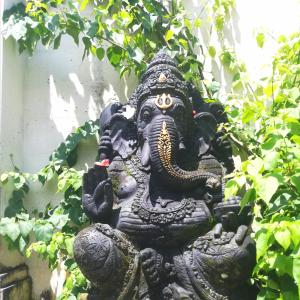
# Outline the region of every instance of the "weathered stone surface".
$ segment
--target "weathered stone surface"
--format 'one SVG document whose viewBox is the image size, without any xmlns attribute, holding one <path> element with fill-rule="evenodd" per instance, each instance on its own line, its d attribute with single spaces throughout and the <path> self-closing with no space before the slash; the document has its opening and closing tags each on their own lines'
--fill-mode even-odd
<svg viewBox="0 0 300 300">
<path fill-rule="evenodd" d="M 232 300 L 236 299 L 251 300 L 256 298 L 247 283 L 255 263 L 255 246 L 249 235 L 249 226 L 251 222 L 250 208 L 246 207 L 241 215 L 238 196 L 224 202 L 225 175 L 233 170 L 232 150 L 224 131 L 217 132 L 218 124 L 228 121 L 223 108 L 219 103 L 205 102 L 195 88 L 184 80 L 174 61 L 163 52 L 159 52 L 149 66 L 128 104 L 113 103 L 104 110 L 100 117 L 100 123 L 103 134 L 100 141 L 99 150 L 100 161 L 83 176 L 83 207 L 87 215 L 95 224 L 81 231 L 76 238 L 74 245 L 75 258 L 83 273 L 94 285 L 88 299 L 153 299 Z"/>
</svg>

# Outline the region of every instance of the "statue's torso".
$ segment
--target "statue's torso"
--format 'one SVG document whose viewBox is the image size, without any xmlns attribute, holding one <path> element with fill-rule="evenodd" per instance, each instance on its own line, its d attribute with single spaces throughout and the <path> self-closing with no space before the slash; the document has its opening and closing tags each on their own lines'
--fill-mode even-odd
<svg viewBox="0 0 300 300">
<path fill-rule="evenodd" d="M 113 182 L 123 182 L 115 192 L 119 202 L 118 213 L 115 222 L 116 228 L 126 234 L 133 240 L 144 246 L 148 243 L 152 245 L 156 240 L 159 245 L 168 246 L 172 244 L 183 244 L 198 236 L 207 232 L 211 229 L 211 225 L 212 219 L 211 214 L 203 198 L 199 197 L 192 197 L 186 194 L 180 194 L 175 201 L 173 196 L 169 197 L 161 198 L 159 193 L 153 188 L 149 187 L 149 175 L 145 172 L 139 169 L 138 159 L 134 159 L 124 164 L 118 160 L 115 167 L 113 162 L 111 168 L 113 174 Z"/>
<path fill-rule="evenodd" d="M 152 244 L 156 241 L 162 245 L 166 246 L 171 244 L 184 243 L 208 231 L 211 223 L 211 215 L 204 201 L 200 200 L 195 201 L 195 207 L 193 211 L 190 215 L 186 214 L 184 206 L 180 202 L 175 204 L 173 215 L 173 216 L 169 216 L 173 213 L 166 214 L 166 212 L 171 204 L 170 202 L 166 207 L 162 207 L 158 203 L 147 212 L 150 219 L 154 219 L 154 221 L 149 223 L 144 219 L 140 217 L 139 213 L 134 213 L 132 207 L 133 201 L 129 201 L 123 204 L 121 207 L 118 220 L 116 227 L 121 231 L 127 234 L 131 238 L 144 244 L 148 242 Z M 174 219 L 174 214 L 185 214 L 184 218 L 177 221 Z M 160 219 L 171 217 L 169 218 L 173 220 L 165 223 L 164 220 L 160 220 Z M 148 204 L 144 203 L 143 209 Z M 188 199 L 187 201 L 193 201 Z"/>
</svg>

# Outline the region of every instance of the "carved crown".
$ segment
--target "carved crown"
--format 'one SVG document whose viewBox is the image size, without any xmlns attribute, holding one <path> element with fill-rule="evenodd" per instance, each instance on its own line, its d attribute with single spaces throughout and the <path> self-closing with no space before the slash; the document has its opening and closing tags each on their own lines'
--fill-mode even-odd
<svg viewBox="0 0 300 300">
<path fill-rule="evenodd" d="M 178 69 L 174 60 L 167 54 L 162 50 L 156 54 L 154 58 L 150 63 L 146 71 L 142 77 L 141 82 L 130 99 L 130 103 L 135 106 L 139 109 L 142 103 L 150 96 L 156 97 L 164 93 L 166 94 L 170 94 L 173 96 L 178 96 L 184 101 L 189 102 L 188 91 L 188 85 L 187 83 Z"/>
</svg>

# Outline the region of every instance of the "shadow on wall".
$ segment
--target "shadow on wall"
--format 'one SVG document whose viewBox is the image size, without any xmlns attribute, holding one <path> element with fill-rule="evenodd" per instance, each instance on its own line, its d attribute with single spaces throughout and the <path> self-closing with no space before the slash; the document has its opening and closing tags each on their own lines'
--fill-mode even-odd
<svg viewBox="0 0 300 300">
<path fill-rule="evenodd" d="M 94 57 L 85 58 L 82 62 L 83 49 L 75 46 L 72 40 L 67 37 L 62 40 L 61 48 L 55 51 L 39 48 L 32 58 L 28 58 L 24 81 L 24 170 L 31 172 L 35 172 L 47 163 L 49 155 L 66 136 L 76 128 L 91 119 L 97 119 L 101 111 L 107 103 L 113 100 L 124 102 L 128 99 L 136 82 L 135 78 L 125 79 L 120 79 L 119 74 L 115 72 L 107 61 L 100 62 Z M 37 159 L 32 163 L 32 155 Z M 31 145 L 35 145 L 34 150 Z"/>
</svg>

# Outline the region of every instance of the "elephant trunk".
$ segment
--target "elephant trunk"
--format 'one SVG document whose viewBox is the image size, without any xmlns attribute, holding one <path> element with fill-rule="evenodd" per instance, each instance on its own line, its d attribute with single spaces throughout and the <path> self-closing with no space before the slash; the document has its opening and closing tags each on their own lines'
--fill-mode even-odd
<svg viewBox="0 0 300 300">
<path fill-rule="evenodd" d="M 159 174 L 162 179 L 176 188 L 181 189 L 191 188 L 196 186 L 205 184 L 214 188 L 220 185 L 220 178 L 216 175 L 200 168 L 190 171 L 184 170 L 178 166 L 176 159 L 180 144 L 179 135 L 173 119 L 168 116 L 158 116 L 153 122 L 149 136 L 149 149 L 151 164 L 152 168 Z"/>
</svg>

